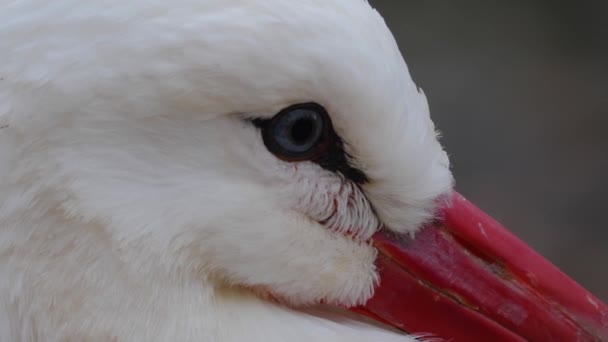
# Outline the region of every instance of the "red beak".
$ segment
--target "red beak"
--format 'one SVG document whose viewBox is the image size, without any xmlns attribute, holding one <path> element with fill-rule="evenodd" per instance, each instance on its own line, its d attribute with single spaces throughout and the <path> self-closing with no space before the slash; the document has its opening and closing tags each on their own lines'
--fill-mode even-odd
<svg viewBox="0 0 608 342">
<path fill-rule="evenodd" d="M 608 307 L 463 197 L 456 193 L 449 208 L 445 208 L 441 222 L 425 228 L 412 239 L 386 232 L 378 233 L 373 242 L 380 252 L 377 263 L 381 281 L 374 297 L 364 306 L 353 310 L 413 334 L 424 334 L 454 342 L 465 341 L 608 341 Z"/>
</svg>

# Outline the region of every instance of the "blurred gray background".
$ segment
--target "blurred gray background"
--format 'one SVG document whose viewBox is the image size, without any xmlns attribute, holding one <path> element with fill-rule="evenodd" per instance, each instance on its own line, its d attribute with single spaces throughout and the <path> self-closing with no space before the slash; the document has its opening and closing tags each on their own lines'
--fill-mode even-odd
<svg viewBox="0 0 608 342">
<path fill-rule="evenodd" d="M 383 15 L 396 37 L 414 79 L 428 97 L 433 118 L 443 134 L 443 143 L 451 156 L 458 190 L 505 225 L 517 235 L 603 300 L 608 303 L 608 165 L 608 20 L 608 0 L 548 0 L 472 1 L 421 0 L 415 1 L 369 0 Z"/>
</svg>

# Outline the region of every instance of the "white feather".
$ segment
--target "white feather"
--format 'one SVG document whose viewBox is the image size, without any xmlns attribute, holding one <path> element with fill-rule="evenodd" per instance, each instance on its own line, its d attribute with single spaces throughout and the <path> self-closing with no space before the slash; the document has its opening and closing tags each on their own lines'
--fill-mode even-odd
<svg viewBox="0 0 608 342">
<path fill-rule="evenodd" d="M 380 16 L 362 0 L 266 0 L 86 1 L 0 0 L 0 233 L 0 341 L 70 340 L 173 341 L 405 341 L 413 339 L 350 320 L 339 323 L 304 312 L 298 308 L 322 302 L 347 306 L 363 303 L 371 296 L 378 281 L 374 265 L 376 250 L 365 241 L 382 225 L 399 232 L 413 232 L 434 214 L 439 199 L 451 190 L 452 180 L 446 156 L 436 138 L 424 95 L 415 87 L 394 41 Z M 371 179 L 361 187 L 310 162 L 290 163 L 279 160 L 264 147 L 260 133 L 246 118 L 271 116 L 290 104 L 313 101 L 325 106 L 352 159 Z M 263 299 L 265 294 L 278 299 L 282 304 Z M 342 234 L 351 228 L 355 239 Z"/>
</svg>

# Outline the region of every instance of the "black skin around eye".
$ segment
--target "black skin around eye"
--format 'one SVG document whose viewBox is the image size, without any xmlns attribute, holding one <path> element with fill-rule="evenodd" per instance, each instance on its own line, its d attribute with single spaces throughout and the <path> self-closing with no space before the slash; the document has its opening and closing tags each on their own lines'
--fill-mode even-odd
<svg viewBox="0 0 608 342">
<path fill-rule="evenodd" d="M 268 132 L 273 119 L 262 119 L 258 118 L 250 121 L 256 126 L 261 129 L 265 145 L 279 158 L 291 162 L 307 160 L 314 162 L 323 168 L 330 171 L 340 173 L 346 178 L 357 184 L 361 185 L 367 183 L 368 179 L 364 172 L 349 164 L 349 156 L 344 150 L 344 143 L 334 130 L 328 115 L 323 107 L 315 103 L 306 103 L 304 104 L 299 104 L 288 107 L 280 112 L 301 108 L 308 108 L 323 113 L 325 117 L 325 133 L 317 151 L 307 159 L 292 160 L 276 154 L 270 146 Z"/>
</svg>

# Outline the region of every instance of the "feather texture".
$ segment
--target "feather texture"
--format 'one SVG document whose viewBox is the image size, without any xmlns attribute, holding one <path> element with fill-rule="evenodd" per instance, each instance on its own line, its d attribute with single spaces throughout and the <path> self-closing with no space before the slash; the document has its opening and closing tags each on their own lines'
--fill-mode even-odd
<svg viewBox="0 0 608 342">
<path fill-rule="evenodd" d="M 365 1 L 189 0 L 76 1 L 0 0 L 0 243 L 0 341 L 170 341 L 406 341 L 414 339 L 348 319 L 339 323 L 301 310 L 321 302 L 351 307 L 369 300 L 378 281 L 374 263 L 376 251 L 366 240 L 381 227 L 412 234 L 434 214 L 439 199 L 450 191 L 453 182 L 446 156 L 437 140 L 424 95 L 415 86 L 391 34 L 381 18 Z M 267 152 L 259 131 L 248 119 L 255 117 L 269 118 L 291 103 L 316 102 L 325 107 L 352 160 L 370 179 L 361 187 L 310 162 L 287 163 Z M 278 301 L 268 301 L 257 295 L 262 291 Z M 354 239 L 342 233 L 355 229 Z"/>
</svg>

